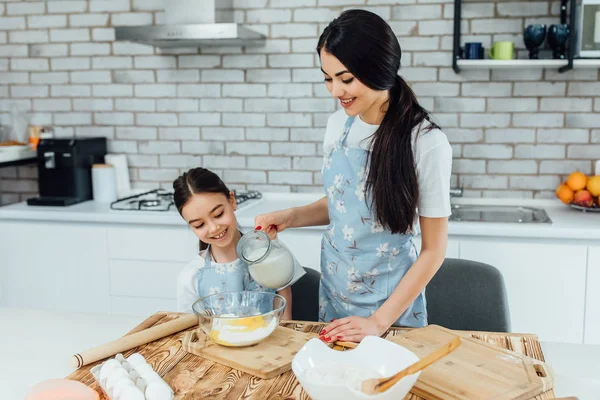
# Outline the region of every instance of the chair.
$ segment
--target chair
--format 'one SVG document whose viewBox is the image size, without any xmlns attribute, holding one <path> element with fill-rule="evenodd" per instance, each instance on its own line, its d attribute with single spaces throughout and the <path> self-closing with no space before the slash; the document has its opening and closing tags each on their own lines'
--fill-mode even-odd
<svg viewBox="0 0 600 400">
<path fill-rule="evenodd" d="M 510 314 L 505 285 L 502 274 L 493 266 L 478 262 L 460 259 L 447 258 L 437 273 L 426 288 L 426 295 L 429 324 L 437 324 L 450 329 L 498 332 L 510 332 Z"/>
<path fill-rule="evenodd" d="M 295 320 L 318 322 L 318 310 L 319 288 L 321 275 L 320 272 L 310 268 L 304 268 L 307 273 L 292 285 L 292 318 Z"/>
</svg>

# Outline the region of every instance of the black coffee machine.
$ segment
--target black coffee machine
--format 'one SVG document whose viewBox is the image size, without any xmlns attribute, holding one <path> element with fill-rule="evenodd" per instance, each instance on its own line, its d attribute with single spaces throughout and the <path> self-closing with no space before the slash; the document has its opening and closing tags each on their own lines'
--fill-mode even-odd
<svg viewBox="0 0 600 400">
<path fill-rule="evenodd" d="M 27 199 L 27 204 L 38 206 L 66 206 L 92 199 L 92 187 L 91 168 L 94 163 L 103 163 L 107 150 L 106 137 L 93 138 L 63 139 L 54 138 L 40 140 L 37 149 L 38 181 L 40 197 Z"/>
</svg>

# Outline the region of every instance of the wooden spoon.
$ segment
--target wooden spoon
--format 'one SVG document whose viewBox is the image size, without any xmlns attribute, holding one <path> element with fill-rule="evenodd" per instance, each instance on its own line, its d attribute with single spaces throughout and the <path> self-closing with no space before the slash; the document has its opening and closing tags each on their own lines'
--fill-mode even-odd
<svg viewBox="0 0 600 400">
<path fill-rule="evenodd" d="M 434 362 L 447 355 L 460 346 L 460 337 L 456 337 L 456 338 L 431 353 L 413 364 L 390 377 L 378 378 L 373 378 L 362 381 L 361 386 L 361 391 L 366 394 L 370 395 L 387 391 L 401 379 L 407 375 L 411 375 L 425 368 Z"/>
</svg>

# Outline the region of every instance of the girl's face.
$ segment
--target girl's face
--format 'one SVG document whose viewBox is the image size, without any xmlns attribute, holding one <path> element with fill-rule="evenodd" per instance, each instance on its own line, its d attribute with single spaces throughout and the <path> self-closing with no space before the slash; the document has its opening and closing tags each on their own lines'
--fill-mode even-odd
<svg viewBox="0 0 600 400">
<path fill-rule="evenodd" d="M 324 47 L 320 52 L 321 65 L 321 69 L 324 74 L 327 90 L 331 93 L 332 97 L 339 99 L 341 105 L 348 116 L 362 115 L 364 122 L 374 123 L 373 118 L 378 119 L 382 104 L 388 99 L 388 91 L 378 91 L 371 89 L 355 78 L 351 72 L 333 55 L 327 52 Z"/>
<path fill-rule="evenodd" d="M 192 229 L 195 235 L 203 242 L 216 247 L 227 247 L 231 245 L 238 231 L 238 227 L 234 212 L 236 209 L 236 201 L 232 192 L 228 198 L 222 193 L 203 193 L 199 194 L 193 194 L 189 201 L 184 205 L 181 211 L 182 216 Z"/>
</svg>

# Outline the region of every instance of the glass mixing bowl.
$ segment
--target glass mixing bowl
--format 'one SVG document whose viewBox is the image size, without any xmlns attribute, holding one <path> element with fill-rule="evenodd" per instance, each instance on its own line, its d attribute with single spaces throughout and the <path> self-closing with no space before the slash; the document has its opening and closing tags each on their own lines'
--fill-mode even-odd
<svg viewBox="0 0 600 400">
<path fill-rule="evenodd" d="M 192 306 L 193 312 L 199 317 L 199 327 L 212 341 L 223 346 L 234 347 L 250 346 L 258 343 L 270 336 L 278 325 L 286 305 L 286 299 L 278 294 L 267 292 L 239 291 L 213 294 L 199 299 Z"/>
</svg>

